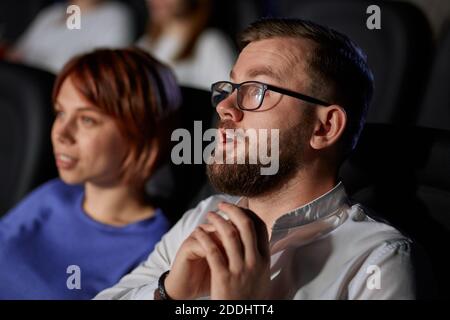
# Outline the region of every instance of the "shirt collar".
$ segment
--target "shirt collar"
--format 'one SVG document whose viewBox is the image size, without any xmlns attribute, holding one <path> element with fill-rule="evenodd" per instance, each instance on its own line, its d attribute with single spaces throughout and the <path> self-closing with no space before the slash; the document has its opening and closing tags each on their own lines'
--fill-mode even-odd
<svg viewBox="0 0 450 320">
<path fill-rule="evenodd" d="M 343 185 L 340 181 L 335 187 L 323 195 L 308 203 L 285 214 L 276 220 L 273 226 L 270 244 L 272 254 L 281 250 L 289 246 L 299 246 L 307 244 L 324 236 L 332 231 L 342 224 L 347 219 L 347 210 L 349 206 L 349 201 Z"/>
<path fill-rule="evenodd" d="M 339 182 L 333 189 L 310 202 L 283 215 L 276 220 L 272 228 L 274 231 L 298 227 L 308 224 L 331 215 L 335 214 L 337 210 L 341 209 L 344 204 L 348 203 L 348 199 L 342 182 Z"/>
</svg>

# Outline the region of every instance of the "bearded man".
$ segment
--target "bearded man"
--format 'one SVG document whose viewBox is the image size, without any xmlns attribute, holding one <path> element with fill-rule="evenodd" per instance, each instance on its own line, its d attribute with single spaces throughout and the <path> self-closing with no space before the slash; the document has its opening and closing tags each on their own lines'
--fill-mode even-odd
<svg viewBox="0 0 450 320">
<path fill-rule="evenodd" d="M 350 201 L 338 176 L 339 167 L 356 145 L 373 92 L 373 77 L 362 50 L 343 34 L 308 21 L 293 19 L 265 19 L 253 23 L 240 35 L 241 52 L 230 74 L 230 80 L 212 84 L 212 102 L 220 117 L 215 155 L 224 155 L 227 161 L 243 155 L 249 161 L 251 147 L 269 147 L 277 136 L 268 135 L 266 139 L 251 140 L 232 133 L 239 130 L 277 130 L 279 148 L 268 150 L 280 160 L 276 174 L 261 174 L 262 162 L 214 161 L 208 164 L 207 173 L 212 185 L 223 194 L 210 197 L 188 211 L 164 237 L 147 260 L 113 287 L 100 293 L 97 299 L 363 299 L 416 299 L 415 271 L 411 258 L 412 242 L 390 225 L 374 220 L 361 205 Z"/>
</svg>

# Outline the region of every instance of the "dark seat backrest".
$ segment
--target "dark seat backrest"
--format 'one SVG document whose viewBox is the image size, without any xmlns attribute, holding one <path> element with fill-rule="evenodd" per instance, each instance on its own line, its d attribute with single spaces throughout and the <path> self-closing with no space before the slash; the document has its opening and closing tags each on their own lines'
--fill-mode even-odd
<svg viewBox="0 0 450 320">
<path fill-rule="evenodd" d="M 41 10 L 54 1 L 48 0 L 24 0 L 19 2 L 12 0 L 5 0 L 0 2 L 0 40 L 9 42 L 7 44 L 13 44 L 26 30 Z"/>
<path fill-rule="evenodd" d="M 377 1 L 381 10 L 381 29 L 369 30 L 366 25 L 366 21 L 370 15 L 366 13 L 367 8 L 374 2 L 368 1 L 342 0 L 338 1 L 328 0 L 303 0 L 301 1 L 289 1 L 289 5 L 283 7 L 281 14 L 285 16 L 307 19 L 332 28 L 347 35 L 364 50 L 368 57 L 368 62 L 374 74 L 375 82 L 375 90 L 373 99 L 367 118 L 369 122 L 378 123 L 411 123 L 415 119 L 419 102 L 422 95 L 422 89 L 432 47 L 430 27 L 425 17 L 416 7 L 407 3 Z"/>
<path fill-rule="evenodd" d="M 424 99 L 418 117 L 418 125 L 421 126 L 447 130 L 450 130 L 450 92 L 449 88 L 450 82 L 450 23 L 439 44 L 428 83 Z"/>
<path fill-rule="evenodd" d="M 353 155 L 344 163 L 340 173 L 347 190 L 354 200 L 374 210 L 377 215 L 391 223 L 423 246 L 432 263 L 434 275 L 439 285 L 441 295 L 448 295 L 446 288 L 450 283 L 450 278 L 447 271 L 448 265 L 444 254 L 450 235 L 450 169 L 448 165 L 450 158 L 450 131 L 436 130 L 431 129 L 373 124 L 368 124 L 364 129 L 359 143 Z"/>
<path fill-rule="evenodd" d="M 176 222 L 187 209 L 191 200 L 206 181 L 206 177 L 205 164 L 202 157 L 200 165 L 193 157 L 198 157 L 199 147 L 201 147 L 201 152 L 208 143 L 201 140 L 205 131 L 213 126 L 215 110 L 211 105 L 210 96 L 210 92 L 198 89 L 186 87 L 182 87 L 183 101 L 180 112 L 180 121 L 178 128 L 188 130 L 190 137 L 190 163 L 176 164 L 169 158 L 147 185 L 147 189 L 148 193 L 158 205 L 164 209 L 166 213 L 173 222 Z M 201 123 L 201 131 L 199 127 L 195 128 L 194 122 Z M 178 145 L 183 139 L 177 141 L 173 141 L 174 145 Z"/>
<path fill-rule="evenodd" d="M 54 78 L 52 74 L 29 67 L 0 61 L 0 215 L 4 214 L 13 205 L 36 186 L 55 175 L 54 163 L 51 146 L 50 133 L 53 116 L 51 98 L 51 94 Z"/>
</svg>

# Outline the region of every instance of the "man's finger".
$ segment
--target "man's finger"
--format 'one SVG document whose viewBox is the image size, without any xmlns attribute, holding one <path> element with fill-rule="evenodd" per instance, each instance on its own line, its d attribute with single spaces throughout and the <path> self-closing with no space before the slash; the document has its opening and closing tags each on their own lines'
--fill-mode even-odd
<svg viewBox="0 0 450 320">
<path fill-rule="evenodd" d="M 256 262 L 259 256 L 266 257 L 268 256 L 268 239 L 266 226 L 260 218 L 250 210 L 242 208 L 232 204 L 223 202 L 218 204 L 219 209 L 227 213 L 232 223 L 236 226 L 240 233 L 243 245 L 244 245 L 245 258 L 248 263 L 252 264 Z"/>
<path fill-rule="evenodd" d="M 215 227 L 223 245 L 225 250 L 226 256 L 228 260 L 229 264 L 229 269 L 234 272 L 240 272 L 244 264 L 244 258 L 245 260 L 243 244 L 238 230 L 235 225 L 227 221 L 223 218 L 214 212 L 209 212 L 207 218 Z"/>
<path fill-rule="evenodd" d="M 206 232 L 201 229 L 197 229 L 196 237 L 206 254 L 206 258 L 211 272 L 211 278 L 215 272 L 215 274 L 223 274 L 228 272 L 227 261 L 223 255 L 222 251 Z"/>
</svg>

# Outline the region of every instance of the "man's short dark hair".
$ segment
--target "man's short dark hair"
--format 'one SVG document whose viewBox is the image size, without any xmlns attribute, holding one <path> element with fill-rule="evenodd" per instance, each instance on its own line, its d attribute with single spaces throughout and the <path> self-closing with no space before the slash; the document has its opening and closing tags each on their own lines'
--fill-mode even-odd
<svg viewBox="0 0 450 320">
<path fill-rule="evenodd" d="M 367 63 L 367 59 L 362 50 L 345 35 L 341 33 L 313 22 L 299 19 L 270 18 L 257 21 L 249 26 L 240 34 L 239 43 L 241 50 L 251 42 L 279 37 L 285 37 L 311 40 L 314 45 L 311 52 L 306 56 L 308 67 L 306 71 L 311 80 L 310 90 L 318 97 L 343 107 L 347 115 L 347 126 L 341 139 L 340 161 L 355 147 L 364 124 L 367 112 L 373 93 L 373 75 Z"/>
</svg>

